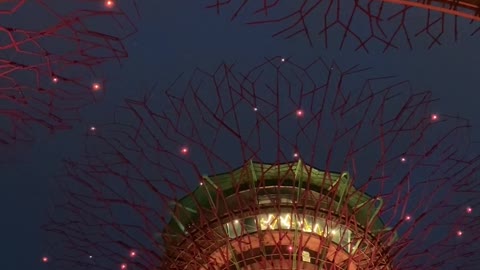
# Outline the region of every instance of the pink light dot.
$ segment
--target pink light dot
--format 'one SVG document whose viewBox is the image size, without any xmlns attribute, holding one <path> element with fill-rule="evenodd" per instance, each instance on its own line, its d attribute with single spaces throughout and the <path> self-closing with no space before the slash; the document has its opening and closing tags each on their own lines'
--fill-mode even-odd
<svg viewBox="0 0 480 270">
<path fill-rule="evenodd" d="M 459 237 L 463 235 L 463 232 L 460 230 L 459 229 L 456 233 L 458 237 L 459 235 Z"/>
<path fill-rule="evenodd" d="M 405 157 L 401 157 L 400 160 L 403 164 L 404 163 L 406 162 L 406 158 Z"/>
<path fill-rule="evenodd" d="M 296 115 L 297 117 L 301 117 L 304 116 L 304 111 L 300 109 L 296 111 Z"/>
<path fill-rule="evenodd" d="M 202 187 L 204 183 L 202 182 L 200 182 L 200 184 Z"/>
<path fill-rule="evenodd" d="M 412 220 L 411 219 L 411 217 L 412 216 L 409 215 L 405 216 L 405 220 L 408 221 Z"/>
<path fill-rule="evenodd" d="M 291 247 L 290 245 L 288 248 L 289 251 L 292 251 L 293 249 L 292 245 Z"/>
<path fill-rule="evenodd" d="M 439 118 L 438 114 L 432 114 L 431 116 L 431 120 L 434 121 L 438 120 Z"/>
<path fill-rule="evenodd" d="M 257 112 L 255 111 L 258 111 L 258 108 L 256 107 L 254 107 L 253 110 L 253 111 Z"/>
<path fill-rule="evenodd" d="M 96 131 L 96 127 L 95 126 L 91 126 L 90 129 L 90 131 Z"/>
<path fill-rule="evenodd" d="M 294 158 L 298 158 L 299 154 L 298 153 L 294 153 L 293 156 Z"/>
<path fill-rule="evenodd" d="M 471 207 L 467 207 L 466 209 L 466 213 L 469 214 L 471 214 L 473 210 Z"/>
<path fill-rule="evenodd" d="M 136 252 L 135 251 L 131 251 L 130 253 L 130 257 L 132 257 L 132 258 L 136 256 Z"/>
<path fill-rule="evenodd" d="M 47 263 L 49 260 L 49 258 L 45 256 L 43 257 L 42 258 L 42 262 Z"/>
<path fill-rule="evenodd" d="M 121 264 L 120 268 L 123 269 L 127 269 L 127 264 L 123 263 L 124 264 Z"/>
<path fill-rule="evenodd" d="M 54 83 L 56 83 L 60 80 L 56 77 L 52 77 L 52 82 Z"/>
<path fill-rule="evenodd" d="M 101 90 L 101 85 L 98 83 L 93 83 L 92 86 L 92 90 L 96 91 Z"/>
<path fill-rule="evenodd" d="M 183 155 L 184 155 L 188 154 L 189 150 L 187 147 L 182 147 L 181 150 L 180 150 Z"/>
<path fill-rule="evenodd" d="M 109 0 L 105 1 L 105 7 L 110 8 L 112 8 L 114 5 L 115 4 L 113 0 Z"/>
</svg>

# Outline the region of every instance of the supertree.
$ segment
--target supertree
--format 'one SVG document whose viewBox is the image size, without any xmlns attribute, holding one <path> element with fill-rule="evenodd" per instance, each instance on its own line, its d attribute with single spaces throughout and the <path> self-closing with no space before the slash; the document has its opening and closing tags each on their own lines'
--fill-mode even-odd
<svg viewBox="0 0 480 270">
<path fill-rule="evenodd" d="M 11 144 L 19 140 L 33 140 L 31 128 L 41 126 L 50 131 L 55 131 L 70 128 L 72 121 L 78 119 L 78 112 L 84 105 L 94 102 L 104 90 L 104 79 L 98 72 L 97 67 L 113 60 L 118 61 L 128 56 L 123 41 L 136 31 L 134 20 L 136 4 L 135 0 L 119 2 L 111 0 L 107 1 L 75 0 L 70 1 L 17 0 L 13 1 L 0 1 L 0 16 L 2 20 L 0 54 L 0 145 Z"/>
<path fill-rule="evenodd" d="M 231 20 L 239 20 L 251 25 L 272 25 L 275 29 L 272 35 L 288 39 L 303 36 L 311 46 L 318 43 L 325 45 L 334 43 L 342 47 L 352 43 L 356 50 L 368 51 L 372 48 L 395 49 L 404 47 L 413 48 L 415 39 L 419 39 L 422 46 L 430 48 L 451 40 L 457 41 L 460 35 L 473 35 L 479 32 L 480 10 L 480 4 L 477 0 L 459 1 L 393 0 L 374 0 L 352 1 L 331 0 L 327 1 L 319 0 L 290 1 L 286 0 L 264 1 L 244 0 L 246 1 L 215 0 L 207 2 L 206 7 L 214 10 L 219 14 L 229 14 Z"/>
<path fill-rule="evenodd" d="M 296 64 L 290 59 L 274 57 L 248 69 L 223 62 L 213 73 L 198 69 L 187 79 L 181 76 L 163 92 L 151 91 L 140 100 L 128 99 L 116 113 L 114 123 L 96 127 L 86 135 L 86 153 L 81 159 L 65 161 L 65 170 L 55 182 L 61 191 L 49 223 L 44 227 L 53 243 L 44 258 L 55 269 L 373 269 L 475 269 L 479 262 L 478 188 L 479 158 L 469 137 L 468 120 L 435 112 L 435 100 L 429 91 L 414 91 L 407 81 L 399 82 L 388 76 L 375 76 L 370 69 L 357 66 L 343 69 L 320 58 L 306 64 Z"/>
</svg>

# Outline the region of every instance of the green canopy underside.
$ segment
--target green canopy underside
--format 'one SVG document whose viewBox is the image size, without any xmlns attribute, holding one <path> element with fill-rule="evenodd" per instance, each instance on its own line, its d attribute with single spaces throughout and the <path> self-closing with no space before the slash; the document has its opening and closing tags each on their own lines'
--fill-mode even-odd
<svg viewBox="0 0 480 270">
<path fill-rule="evenodd" d="M 186 225 L 194 222 L 198 217 L 198 213 L 204 209 L 211 209 L 215 207 L 215 201 L 220 191 L 225 198 L 239 191 L 247 190 L 251 187 L 266 186 L 292 186 L 311 189 L 324 194 L 328 194 L 334 189 L 334 196 L 340 207 L 347 204 L 349 209 L 355 212 L 356 221 L 362 226 L 368 228 L 372 233 L 379 232 L 385 229 L 383 223 L 377 215 L 382 205 L 381 199 L 374 198 L 354 188 L 350 179 L 348 173 L 329 172 L 321 171 L 304 164 L 300 160 L 291 163 L 275 164 L 258 163 L 250 161 L 243 166 L 230 172 L 209 176 L 204 176 L 201 184 L 194 191 L 173 204 L 172 213 L 172 218 L 167 227 L 166 231 L 170 234 L 183 233 Z"/>
</svg>

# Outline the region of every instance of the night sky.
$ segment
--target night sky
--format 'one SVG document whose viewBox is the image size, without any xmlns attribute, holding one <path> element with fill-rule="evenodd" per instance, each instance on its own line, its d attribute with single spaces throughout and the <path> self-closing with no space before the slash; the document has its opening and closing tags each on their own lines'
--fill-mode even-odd
<svg viewBox="0 0 480 270">
<path fill-rule="evenodd" d="M 9 270 L 24 269 L 49 269 L 41 260 L 47 251 L 46 235 L 39 227 L 47 221 L 47 215 L 53 209 L 50 200 L 53 195 L 52 179 L 59 172 L 63 157 L 76 158 L 82 151 L 83 135 L 90 126 L 112 120 L 114 108 L 126 97 L 140 97 L 157 83 L 159 89 L 166 87 L 182 72 L 188 72 L 197 67 L 212 69 L 222 61 L 239 62 L 243 64 L 251 64 L 261 61 L 264 57 L 281 56 L 305 59 L 321 56 L 345 66 L 357 63 L 373 68 L 383 74 L 397 75 L 400 80 L 407 79 L 411 81 L 414 88 L 421 90 L 432 90 L 435 96 L 439 98 L 437 113 L 454 115 L 458 114 L 471 120 L 473 127 L 473 139 L 480 138 L 480 123 L 478 103 L 480 96 L 478 68 L 480 57 L 476 50 L 480 47 L 480 34 L 472 37 L 465 35 L 456 43 L 450 41 L 447 35 L 442 46 L 427 50 L 422 46 L 415 50 L 403 49 L 382 53 L 374 50 L 368 54 L 347 49 L 340 51 L 334 47 L 325 49 L 321 46 L 310 47 L 303 39 L 285 40 L 271 37 L 272 29 L 267 26 L 253 27 L 244 25 L 237 21 L 231 23 L 226 16 L 216 16 L 213 11 L 202 8 L 202 1 L 175 0 L 171 1 L 139 1 L 141 17 L 138 23 L 138 33 L 126 41 L 130 56 L 119 68 L 116 64 L 104 67 L 102 74 L 106 80 L 104 99 L 86 108 L 82 113 L 83 121 L 70 131 L 52 134 L 38 133 L 35 143 L 20 144 L 4 149 L 0 171 L 2 197 L 0 203 L 2 217 L 0 221 L 3 247 L 0 251 L 3 269 Z M 415 43 L 422 45 L 420 40 Z"/>
</svg>

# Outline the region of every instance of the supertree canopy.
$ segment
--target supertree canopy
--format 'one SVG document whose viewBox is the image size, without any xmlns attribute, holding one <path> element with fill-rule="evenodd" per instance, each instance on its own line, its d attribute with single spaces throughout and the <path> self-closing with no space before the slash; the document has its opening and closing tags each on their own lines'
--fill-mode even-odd
<svg viewBox="0 0 480 270">
<path fill-rule="evenodd" d="M 78 118 L 77 113 L 82 106 L 96 100 L 104 88 L 102 76 L 98 74 L 97 67 L 112 60 L 119 61 L 128 55 L 122 42 L 137 30 L 131 18 L 135 13 L 135 1 L 123 1 L 122 4 L 112 1 L 70 0 L 72 1 L 16 0 L 13 1 L 0 1 L 0 18 L 2 22 L 0 29 L 0 144 L 10 144 L 19 140 L 31 140 L 32 136 L 30 131 L 32 126 L 42 126 L 52 131 L 70 128 L 71 121 Z M 35 14 L 35 18 L 31 18 L 31 14 Z M 129 11 L 125 13 L 122 7 Z"/>
<path fill-rule="evenodd" d="M 452 40 L 458 40 L 460 36 L 473 35 L 480 31 L 480 4 L 478 0 L 458 1 L 440 0 L 436 1 L 416 0 L 359 0 L 353 1 L 331 0 L 326 1 L 316 0 L 290 1 L 286 0 L 264 1 L 247 0 L 243 1 L 219 0 L 208 0 L 206 6 L 220 14 L 228 14 L 232 20 L 238 20 L 251 25 L 271 25 L 275 29 L 272 35 L 288 39 L 302 36 L 311 46 L 319 43 L 327 46 L 332 43 L 342 48 L 348 44 L 354 44 L 354 49 L 368 51 L 372 48 L 395 49 L 404 47 L 413 48 L 415 44 L 423 44 L 419 47 L 430 48 Z"/>
<path fill-rule="evenodd" d="M 65 173 L 56 181 L 64 196 L 57 198 L 55 212 L 46 228 L 53 243 L 45 258 L 54 269 L 401 269 L 475 269 L 479 262 L 479 226 L 476 210 L 480 197 L 477 183 L 479 160 L 470 142 L 468 121 L 459 117 L 440 114 L 435 110 L 435 100 L 429 91 L 414 91 L 408 82 L 394 81 L 392 77 L 375 76 L 370 69 L 357 66 L 343 69 L 320 58 L 306 64 L 295 63 L 290 59 L 275 57 L 248 69 L 223 63 L 213 72 L 197 69 L 186 80 L 181 76 L 163 92 L 153 91 L 140 100 L 129 99 L 118 111 L 114 122 L 91 130 L 86 139 L 86 155 L 78 161 L 65 161 Z"/>
</svg>

